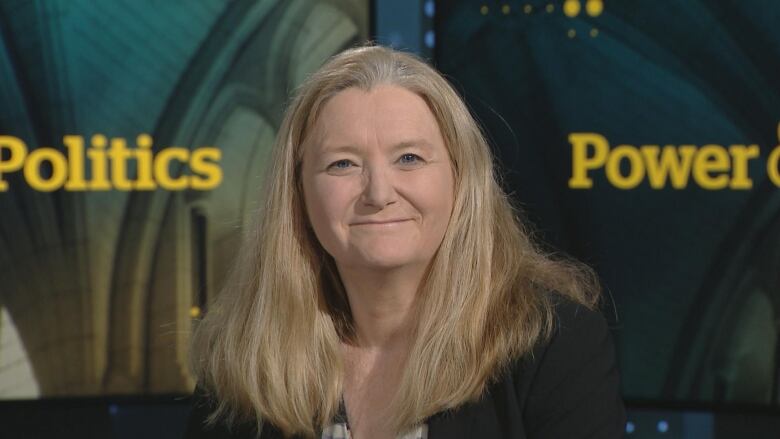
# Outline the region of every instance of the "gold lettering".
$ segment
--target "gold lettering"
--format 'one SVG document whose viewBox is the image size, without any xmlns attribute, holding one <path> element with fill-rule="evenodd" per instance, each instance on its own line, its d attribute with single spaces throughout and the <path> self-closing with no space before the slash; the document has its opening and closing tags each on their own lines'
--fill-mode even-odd
<svg viewBox="0 0 780 439">
<path fill-rule="evenodd" d="M 157 186 L 152 176 L 152 154 L 151 147 L 153 143 L 152 137 L 147 134 L 140 134 L 137 138 L 137 144 L 138 148 L 135 152 L 137 163 L 137 179 L 135 183 L 135 189 L 140 190 L 153 190 L 157 188 Z"/>
<path fill-rule="evenodd" d="M 189 150 L 184 148 L 176 147 L 170 147 L 158 152 L 154 159 L 154 175 L 155 179 L 161 188 L 168 190 L 182 190 L 187 188 L 189 184 L 187 176 L 181 176 L 175 179 L 171 177 L 170 170 L 170 164 L 171 160 L 176 159 L 185 164 L 189 158 Z"/>
<path fill-rule="evenodd" d="M 641 154 L 634 146 L 628 145 L 620 145 L 613 149 L 609 155 L 606 165 L 605 171 L 608 179 L 614 186 L 620 189 L 633 189 L 641 182 L 645 175 L 645 169 Z M 628 174 L 624 176 L 620 171 L 620 161 L 625 158 L 628 159 L 629 166 L 629 170 Z"/>
<path fill-rule="evenodd" d="M 767 163 L 767 171 L 768 177 L 772 182 L 776 186 L 780 187 L 780 145 L 779 145 L 773 149 L 768 158 Z"/>
<path fill-rule="evenodd" d="M 108 156 L 111 162 L 111 181 L 114 188 L 123 191 L 128 191 L 132 189 L 132 183 L 127 176 L 127 162 L 131 155 L 130 151 L 127 148 L 126 142 L 124 138 L 111 138 L 111 146 L 108 152 Z"/>
<path fill-rule="evenodd" d="M 193 151 L 190 163 L 190 168 L 194 174 L 191 179 L 191 188 L 195 190 L 209 190 L 218 186 L 221 182 L 223 177 L 222 170 L 217 163 L 221 158 L 221 150 L 213 147 L 203 147 Z"/>
<path fill-rule="evenodd" d="M 732 189 L 744 190 L 751 189 L 753 185 L 753 181 L 749 178 L 748 165 L 748 161 L 759 157 L 759 147 L 756 145 L 732 145 L 729 149 L 732 161 L 732 176 L 729 187 Z"/>
<path fill-rule="evenodd" d="M 67 135 L 63 137 L 63 142 L 68 152 L 68 176 L 65 185 L 65 190 L 72 191 L 83 191 L 87 189 L 87 183 L 85 179 L 84 154 L 84 137 L 76 135 Z"/>
<path fill-rule="evenodd" d="M 91 163 L 91 180 L 89 183 L 89 190 L 110 190 L 112 187 L 107 175 L 107 159 L 105 149 L 107 143 L 107 139 L 104 135 L 98 134 L 94 134 L 91 139 L 92 148 L 87 151 L 87 155 Z"/>
<path fill-rule="evenodd" d="M 719 145 L 705 145 L 699 149 L 694 160 L 693 175 L 694 180 L 704 189 L 713 190 L 722 189 L 728 186 L 729 182 L 729 177 L 727 174 L 730 168 L 730 158 L 725 148 Z"/>
<path fill-rule="evenodd" d="M 657 189 L 664 188 L 668 180 L 674 189 L 686 188 L 691 171 L 694 154 L 696 154 L 696 148 L 691 145 L 684 145 L 677 148 L 670 145 L 665 146 L 662 150 L 656 145 L 645 145 L 640 149 L 646 163 L 646 168 L 648 179 L 652 188 Z"/>
<path fill-rule="evenodd" d="M 572 146 L 572 175 L 568 182 L 569 188 L 576 189 L 588 189 L 593 187 L 593 180 L 588 177 L 588 171 L 602 167 L 607 159 L 609 148 L 609 143 L 605 137 L 596 133 L 571 133 L 568 138 Z M 588 146 L 592 146 L 594 151 L 592 156 L 588 155 Z"/>
<path fill-rule="evenodd" d="M 28 156 L 24 164 L 23 172 L 26 180 L 31 187 L 37 190 L 48 192 L 53 191 L 62 187 L 67 177 L 67 164 L 64 155 L 58 151 L 52 148 L 39 148 L 32 151 Z M 44 161 L 48 161 L 51 165 L 52 169 L 51 176 L 47 179 L 42 176 L 40 172 L 40 166 Z"/>
<path fill-rule="evenodd" d="M 19 138 L 11 136 L 0 136 L 0 192 L 8 191 L 8 183 L 2 179 L 3 173 L 16 171 L 22 168 L 27 152 L 26 144 Z M 3 149 L 9 149 L 9 156 L 8 160 L 3 160 Z"/>
</svg>

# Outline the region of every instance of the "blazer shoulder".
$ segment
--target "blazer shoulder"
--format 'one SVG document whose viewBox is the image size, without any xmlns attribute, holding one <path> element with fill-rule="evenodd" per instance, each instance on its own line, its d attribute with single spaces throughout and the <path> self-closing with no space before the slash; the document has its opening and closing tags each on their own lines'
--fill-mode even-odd
<svg viewBox="0 0 780 439">
<path fill-rule="evenodd" d="M 607 438 L 622 437 L 625 421 L 625 411 L 620 393 L 619 379 L 613 342 L 605 319 L 601 313 L 567 299 L 560 299 L 555 309 L 555 327 L 549 340 L 538 345 L 531 353 L 521 360 L 513 371 L 517 395 L 523 407 L 524 424 L 530 437 L 542 438 L 551 437 L 602 437 Z"/>
<path fill-rule="evenodd" d="M 212 424 L 207 423 L 208 417 L 213 413 L 216 408 L 215 400 L 202 387 L 198 386 L 195 390 L 190 398 L 190 412 L 184 436 L 184 439 L 250 439 L 272 437 L 268 435 L 267 429 L 264 425 L 262 435 L 257 435 L 257 429 L 254 423 L 245 423 L 239 426 L 230 426 L 223 420 L 218 420 Z"/>
</svg>

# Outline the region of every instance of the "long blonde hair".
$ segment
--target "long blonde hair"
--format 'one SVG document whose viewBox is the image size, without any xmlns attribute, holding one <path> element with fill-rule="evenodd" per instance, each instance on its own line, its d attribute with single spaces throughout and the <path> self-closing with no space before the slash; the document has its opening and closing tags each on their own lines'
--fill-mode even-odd
<svg viewBox="0 0 780 439">
<path fill-rule="evenodd" d="M 582 264 L 545 254 L 532 240 L 499 185 L 486 139 L 458 94 L 440 74 L 414 56 L 375 45 L 347 50 L 333 57 L 298 89 L 278 132 L 266 188 L 267 195 L 256 226 L 247 232 L 244 246 L 226 286 L 198 326 L 193 337 L 192 368 L 201 385 L 217 402 L 211 420 L 224 419 L 229 423 L 251 420 L 271 423 L 287 435 L 313 436 L 336 415 L 341 394 L 344 369 L 338 345 L 351 336 L 351 312 L 332 258 L 322 248 L 307 225 L 299 174 L 304 142 L 327 99 L 350 86 L 366 90 L 384 83 L 404 87 L 424 98 L 437 120 L 455 169 L 456 193 L 450 225 L 418 291 L 416 326 L 401 381 L 391 407 L 393 428 L 400 434 L 438 412 L 479 398 L 491 380 L 496 379 L 513 360 L 519 359 L 550 334 L 554 324 L 555 297 L 562 295 L 592 308 L 598 299 L 598 284 L 592 271 Z"/>
</svg>

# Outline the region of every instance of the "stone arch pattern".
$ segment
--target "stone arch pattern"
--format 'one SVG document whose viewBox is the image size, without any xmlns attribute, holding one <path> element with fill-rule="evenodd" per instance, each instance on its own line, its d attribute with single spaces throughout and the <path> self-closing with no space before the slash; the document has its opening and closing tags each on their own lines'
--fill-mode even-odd
<svg viewBox="0 0 780 439">
<path fill-rule="evenodd" d="M 0 195 L 0 242 L 8 243 L 0 249 L 0 303 L 13 317 L 27 352 L 42 396 L 104 394 L 188 392 L 193 384 L 186 363 L 193 308 L 193 284 L 198 264 L 193 262 L 194 242 L 205 242 L 207 293 L 213 297 L 226 270 L 237 238 L 263 192 L 259 185 L 266 166 L 266 157 L 289 92 L 310 68 L 333 53 L 367 37 L 368 1 L 331 0 L 322 2 L 286 1 L 202 2 L 191 10 L 193 25 L 207 30 L 198 38 L 183 24 L 178 48 L 143 48 L 166 56 L 179 50 L 187 66 L 177 75 L 165 75 L 156 83 L 151 73 L 147 92 L 158 86 L 166 100 L 152 115 L 132 114 L 140 120 L 146 117 L 147 129 L 131 122 L 117 126 L 111 134 L 130 138 L 145 129 L 155 137 L 154 150 L 169 146 L 217 146 L 223 150 L 223 184 L 213 192 L 39 193 L 27 189 L 15 175 L 8 178 L 15 190 Z M 14 133 L 33 144 L 50 141 L 56 145 L 63 132 L 85 132 L 81 125 L 91 109 L 75 108 L 69 116 L 41 122 L 29 104 L 55 97 L 35 95 L 35 87 L 1 81 L 1 94 L 15 99 Z M 52 2 L 56 11 L 32 2 L 21 11 L 39 32 L 28 38 L 41 39 L 34 56 L 58 60 L 68 72 L 76 71 L 67 62 L 77 49 L 72 41 L 52 42 L 60 37 L 45 20 L 56 20 L 66 30 L 74 24 L 80 3 Z M 24 78 L 35 64 L 17 56 L 0 56 L 0 75 Z M 70 105 L 79 106 L 72 89 L 75 75 L 45 88 Z M 118 46 L 153 44 L 138 35 L 113 35 Z M 196 211 L 206 219 L 204 229 L 193 227 L 192 214 Z M 1 49 L 18 50 L 19 41 L 2 41 Z M 196 41 L 189 50 L 182 42 L 189 38 Z M 32 96 L 12 96 L 18 88 Z M 2 132 L 13 132 L 0 121 Z M 46 54 L 62 50 L 59 58 Z"/>
</svg>

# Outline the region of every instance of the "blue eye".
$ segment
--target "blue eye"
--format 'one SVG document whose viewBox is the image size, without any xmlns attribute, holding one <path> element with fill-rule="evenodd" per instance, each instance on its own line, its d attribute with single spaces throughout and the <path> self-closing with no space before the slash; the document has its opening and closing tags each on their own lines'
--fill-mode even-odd
<svg viewBox="0 0 780 439">
<path fill-rule="evenodd" d="M 330 165 L 329 167 L 339 169 L 347 169 L 352 165 L 351 161 L 344 159 L 335 162 Z"/>
<path fill-rule="evenodd" d="M 420 161 L 421 159 L 418 155 L 410 153 L 407 153 L 402 155 L 399 159 L 399 161 L 403 164 L 414 164 Z"/>
</svg>

